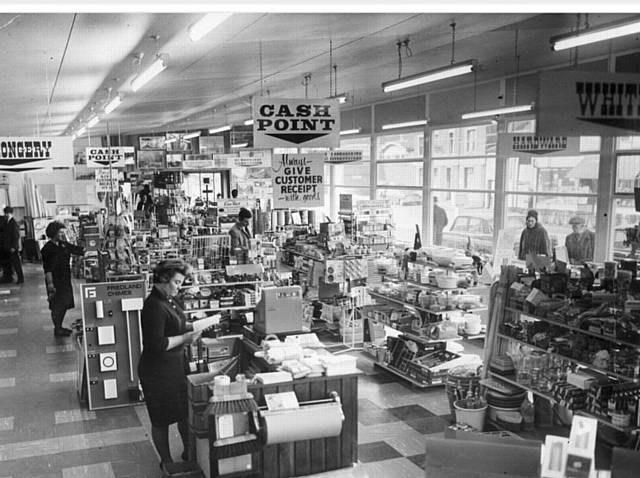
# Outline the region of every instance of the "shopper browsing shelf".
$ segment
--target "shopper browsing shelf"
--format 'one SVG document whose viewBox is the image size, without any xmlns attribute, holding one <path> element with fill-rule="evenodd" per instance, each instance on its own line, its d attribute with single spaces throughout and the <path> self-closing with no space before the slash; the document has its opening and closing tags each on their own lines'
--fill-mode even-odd
<svg viewBox="0 0 640 478">
<path fill-rule="evenodd" d="M 252 237 L 251 233 L 248 228 L 252 214 L 247 208 L 241 208 L 239 212 L 237 221 L 229 231 L 229 235 L 231 236 L 231 250 L 241 249 L 245 251 L 249 249 L 249 242 Z"/>
<path fill-rule="evenodd" d="M 185 278 L 189 273 L 189 266 L 179 258 L 160 262 L 153 271 L 154 287 L 144 303 L 142 314 L 143 351 L 139 362 L 138 371 L 152 428 L 152 438 L 161 461 L 161 467 L 173 462 L 170 452 L 168 426 L 176 422 L 184 446 L 183 459 L 187 459 L 186 451 L 188 444 L 188 422 L 187 387 L 183 347 L 198 338 L 201 332 L 194 332 L 191 325 L 187 323 L 181 305 L 175 298 Z"/>
<path fill-rule="evenodd" d="M 73 332 L 69 329 L 62 327 L 63 321 L 67 310 L 75 307 L 73 291 L 71 283 L 71 277 L 70 260 L 71 254 L 78 255 L 84 255 L 84 248 L 70 244 L 66 241 L 65 234 L 66 226 L 58 221 L 53 221 L 47 227 L 45 232 L 49 240 L 41 250 L 49 306 L 54 327 L 54 336 L 68 336 Z"/>
<path fill-rule="evenodd" d="M 521 235 L 519 249 L 518 259 L 522 260 L 526 259 L 527 254 L 534 254 L 551 256 L 551 249 L 550 240 L 547 231 L 538 221 L 538 212 L 532 209 L 528 211 L 526 218 L 526 226 Z"/>
<path fill-rule="evenodd" d="M 567 250 L 569 260 L 571 264 L 582 264 L 587 261 L 592 261 L 594 256 L 595 233 L 587 229 L 584 218 L 579 216 L 575 216 L 570 219 L 569 223 L 572 227 L 573 232 L 566 236 L 565 243 Z"/>
</svg>

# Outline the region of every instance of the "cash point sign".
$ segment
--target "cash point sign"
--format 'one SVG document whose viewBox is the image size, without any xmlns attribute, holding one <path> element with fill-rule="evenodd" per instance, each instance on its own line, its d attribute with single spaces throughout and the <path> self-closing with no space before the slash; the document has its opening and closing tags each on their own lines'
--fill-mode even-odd
<svg viewBox="0 0 640 478">
<path fill-rule="evenodd" d="M 11 172 L 22 172 L 55 167 L 73 167 L 73 149 L 71 137 L 0 137 L 0 171 Z"/>
<path fill-rule="evenodd" d="M 537 115 L 537 134 L 541 136 L 554 135 L 579 136 L 593 135 L 608 136 L 636 134 L 640 131 L 640 75 L 581 71 L 553 71 L 540 73 L 538 101 L 536 105 Z"/>
<path fill-rule="evenodd" d="M 92 168 L 102 168 L 106 167 L 123 168 L 125 167 L 125 160 L 128 158 L 134 159 L 134 147 L 125 147 L 120 146 L 116 147 L 86 147 L 86 153 L 87 167 Z"/>
<path fill-rule="evenodd" d="M 254 147 L 259 148 L 290 147 L 339 147 L 340 116 L 338 100 L 328 99 L 277 99 L 260 97 L 254 99 L 253 109 L 254 113 Z"/>
<path fill-rule="evenodd" d="M 324 154 L 279 154 L 273 156 L 273 186 L 274 208 L 309 207 L 323 206 L 324 194 L 324 180 L 323 176 L 324 164 Z"/>
</svg>

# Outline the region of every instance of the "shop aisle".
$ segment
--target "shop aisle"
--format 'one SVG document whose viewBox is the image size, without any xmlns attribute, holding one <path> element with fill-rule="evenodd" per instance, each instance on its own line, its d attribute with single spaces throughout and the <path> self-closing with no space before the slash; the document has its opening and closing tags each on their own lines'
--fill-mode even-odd
<svg viewBox="0 0 640 478">
<path fill-rule="evenodd" d="M 76 390 L 77 368 L 75 346 L 72 337 L 54 337 L 46 299 L 42 270 L 40 264 L 25 264 L 25 282 L 22 286 L 0 284 L 0 478 L 161 478 L 157 459 L 150 437 L 150 426 L 145 407 L 140 406 L 90 411 L 80 404 Z M 442 387 L 426 391 L 414 390 L 384 373 L 380 373 L 365 356 L 358 354 L 358 365 L 365 372 L 359 381 L 359 463 L 356 467 L 315 475 L 319 477 L 422 477 L 425 436 L 441 435 L 449 419 L 449 407 Z M 172 447 L 174 457 L 178 459 L 181 449 L 177 432 L 173 426 Z M 65 325 L 80 317 L 80 307 L 68 312 Z"/>
</svg>

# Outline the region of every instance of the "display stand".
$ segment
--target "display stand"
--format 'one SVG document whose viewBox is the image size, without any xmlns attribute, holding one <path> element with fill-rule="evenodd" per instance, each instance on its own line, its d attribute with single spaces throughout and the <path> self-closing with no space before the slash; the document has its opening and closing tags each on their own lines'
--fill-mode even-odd
<svg viewBox="0 0 640 478">
<path fill-rule="evenodd" d="M 80 291 L 82 310 L 84 357 L 88 402 L 90 410 L 118 407 L 140 402 L 141 398 L 137 368 L 142 350 L 141 312 L 146 292 L 145 281 L 135 281 L 85 284 L 80 285 Z"/>
</svg>

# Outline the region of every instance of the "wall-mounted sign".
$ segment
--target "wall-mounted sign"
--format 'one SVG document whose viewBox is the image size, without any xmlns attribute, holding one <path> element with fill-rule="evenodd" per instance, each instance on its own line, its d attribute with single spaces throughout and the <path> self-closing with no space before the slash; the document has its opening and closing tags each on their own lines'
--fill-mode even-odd
<svg viewBox="0 0 640 478">
<path fill-rule="evenodd" d="M 121 168 L 125 168 L 125 159 L 130 158 L 133 160 L 135 156 L 134 147 L 126 147 L 119 146 L 115 147 L 89 147 L 85 148 L 86 154 L 87 167 L 92 168 L 101 168 L 108 167 L 110 163 L 112 167 Z"/>
<path fill-rule="evenodd" d="M 238 152 L 238 157 L 235 158 L 234 163 L 235 166 L 246 167 L 263 167 L 270 166 L 271 163 L 270 158 L 271 160 L 270 152 L 265 150 L 244 150 Z"/>
<path fill-rule="evenodd" d="M 70 137 L 0 137 L 0 171 L 19 172 L 56 167 L 72 167 L 74 159 L 72 141 Z"/>
<path fill-rule="evenodd" d="M 554 135 L 579 136 L 591 135 L 610 136 L 629 134 L 636 134 L 640 129 L 640 75 L 581 71 L 549 71 L 540 74 L 538 101 L 536 105 L 537 115 L 537 134 L 541 136 Z"/>
<path fill-rule="evenodd" d="M 362 160 L 363 156 L 363 152 L 358 150 L 333 150 L 326 153 L 325 162 L 335 164 L 339 164 L 357 162 Z"/>
<path fill-rule="evenodd" d="M 498 136 L 498 153 L 502 156 L 508 156 L 512 155 L 521 157 L 524 156 L 543 155 L 548 156 L 559 156 L 576 155 L 580 154 L 579 147 L 579 138 L 574 136 L 539 136 L 528 134 L 506 133 L 500 133 Z"/>
<path fill-rule="evenodd" d="M 339 147 L 340 116 L 338 100 L 322 99 L 277 99 L 261 97 L 255 97 L 253 106 L 254 116 L 254 147 L 259 148 L 288 147 Z"/>
<path fill-rule="evenodd" d="M 273 156 L 273 186 L 274 208 L 314 207 L 323 206 L 324 196 L 324 180 L 323 176 L 324 162 L 324 154 L 279 154 Z"/>
<path fill-rule="evenodd" d="M 118 171 L 111 171 L 112 175 L 110 175 L 109 169 L 106 168 L 102 169 L 95 169 L 95 182 L 96 192 L 112 192 L 110 191 L 119 192 L 119 186 L 118 181 L 119 175 Z"/>
</svg>

